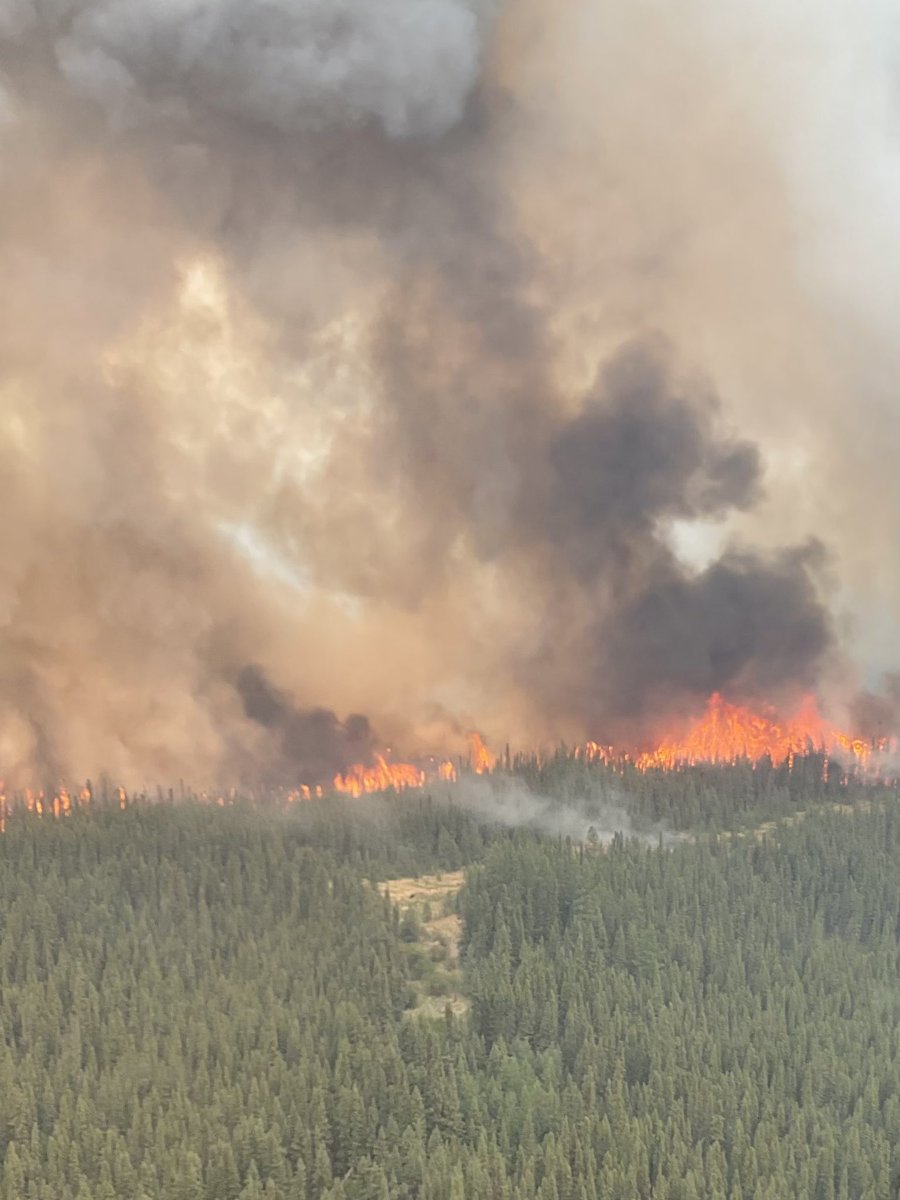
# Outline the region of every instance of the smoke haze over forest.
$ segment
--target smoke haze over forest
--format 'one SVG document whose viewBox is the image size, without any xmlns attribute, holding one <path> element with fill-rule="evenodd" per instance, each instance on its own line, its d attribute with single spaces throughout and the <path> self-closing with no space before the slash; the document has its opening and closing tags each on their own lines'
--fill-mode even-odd
<svg viewBox="0 0 900 1200">
<path fill-rule="evenodd" d="M 325 777 L 388 743 L 423 753 L 461 750 L 466 728 L 528 744 L 564 738 L 640 739 L 667 713 L 701 704 L 711 692 L 786 705 L 808 690 L 889 726 L 898 708 L 896 681 L 857 701 L 900 661 L 891 615 L 900 606 L 898 432 L 900 245 L 893 233 L 900 201 L 900 18 L 885 0 L 812 4 L 550 0 L 5 0 L 0 14 L 0 477 L 0 776 L 16 782 L 104 770 L 123 780 Z"/>
</svg>

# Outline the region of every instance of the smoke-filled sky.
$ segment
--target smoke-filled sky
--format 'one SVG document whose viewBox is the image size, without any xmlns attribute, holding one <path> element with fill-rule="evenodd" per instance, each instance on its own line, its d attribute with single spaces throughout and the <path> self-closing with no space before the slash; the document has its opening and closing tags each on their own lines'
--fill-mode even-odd
<svg viewBox="0 0 900 1200">
<path fill-rule="evenodd" d="M 845 701 L 898 664 L 900 480 L 895 380 L 900 377 L 900 15 L 884 0 L 747 4 L 734 0 L 117 0 L 0 0 L 0 776 L 14 782 L 106 772 L 126 782 L 276 778 L 314 781 L 389 742 L 409 753 L 457 749 L 467 727 L 521 744 L 580 737 L 636 739 L 713 692 L 780 703 L 809 688 Z"/>
</svg>

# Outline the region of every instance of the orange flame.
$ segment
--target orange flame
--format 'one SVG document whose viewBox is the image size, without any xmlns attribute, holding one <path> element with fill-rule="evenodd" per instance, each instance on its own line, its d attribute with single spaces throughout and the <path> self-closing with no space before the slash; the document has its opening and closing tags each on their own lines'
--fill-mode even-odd
<svg viewBox="0 0 900 1200">
<path fill-rule="evenodd" d="M 729 763 L 744 759 L 756 762 L 767 756 L 777 765 L 793 757 L 813 751 L 849 755 L 864 763 L 872 750 L 870 744 L 830 725 L 823 720 L 812 697 L 807 697 L 796 714 L 787 720 L 779 720 L 772 711 L 759 712 L 727 702 L 720 694 L 713 694 L 703 716 L 693 722 L 683 736 L 668 736 L 653 750 L 638 755 L 634 761 L 641 771 L 654 768 L 669 769 L 702 762 Z"/>
<path fill-rule="evenodd" d="M 360 764 L 353 765 L 345 775 L 337 774 L 333 781 L 333 786 L 336 791 L 356 796 L 377 792 L 393 788 L 398 789 L 421 787 L 425 780 L 425 772 L 409 763 L 390 763 L 382 756 L 378 754 L 374 765 L 370 767 Z"/>
<path fill-rule="evenodd" d="M 331 784 L 335 791 L 356 796 L 392 789 L 397 791 L 413 788 L 420 788 L 433 781 L 454 782 L 458 776 L 453 761 L 432 759 L 423 766 L 407 762 L 394 762 L 389 760 L 386 755 L 376 755 L 374 765 L 356 764 L 350 767 L 346 773 L 336 775 Z M 299 793 L 305 798 L 310 798 L 310 788 L 302 787 Z M 316 788 L 313 793 L 322 796 L 322 788 Z"/>
<path fill-rule="evenodd" d="M 613 764 L 623 756 L 617 754 L 612 746 L 602 745 L 593 741 L 589 741 L 582 747 L 576 747 L 573 754 L 577 758 L 582 758 L 589 762 L 602 762 L 606 764 Z"/>
<path fill-rule="evenodd" d="M 496 764 L 496 756 L 489 750 L 482 737 L 477 731 L 472 731 L 467 735 L 469 746 L 469 759 L 472 770 L 477 774 L 488 773 L 493 770 Z"/>
<path fill-rule="evenodd" d="M 813 697 L 808 697 L 792 717 L 781 720 L 771 708 L 758 711 L 729 702 L 718 693 L 711 695 L 704 714 L 688 724 L 684 732 L 668 732 L 655 748 L 632 756 L 611 745 L 590 741 L 575 749 L 575 757 L 620 769 L 629 762 L 642 772 L 653 769 L 670 770 L 701 763 L 733 763 L 743 759 L 755 763 L 768 757 L 775 766 L 812 751 L 866 765 L 875 752 L 898 748 L 893 739 L 872 743 L 831 725 L 821 717 Z M 357 764 L 333 778 L 333 790 L 356 797 L 391 789 L 398 791 L 419 788 L 436 781 L 453 782 L 458 778 L 453 761 L 433 758 L 416 763 L 391 761 L 388 750 L 371 765 Z M 62 786 L 52 794 L 28 789 L 10 796 L 0 779 L 0 834 L 6 830 L 8 817 L 19 807 L 39 816 L 66 817 L 77 807 L 92 805 L 94 798 L 90 782 L 74 793 Z M 469 768 L 478 775 L 494 771 L 498 760 L 477 731 L 469 732 Z M 322 785 L 300 785 L 285 795 L 288 803 L 324 797 L 326 790 Z M 121 786 L 113 791 L 120 810 L 144 798 L 129 796 Z M 225 796 L 210 797 L 203 793 L 204 801 L 225 805 Z M 234 803 L 234 789 L 227 798 Z"/>
</svg>

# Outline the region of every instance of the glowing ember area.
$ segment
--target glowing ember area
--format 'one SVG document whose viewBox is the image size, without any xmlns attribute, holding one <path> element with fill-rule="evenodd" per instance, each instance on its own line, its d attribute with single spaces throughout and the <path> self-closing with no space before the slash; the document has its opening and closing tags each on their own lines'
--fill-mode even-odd
<svg viewBox="0 0 900 1200">
<path fill-rule="evenodd" d="M 496 764 L 496 756 L 491 752 L 478 732 L 473 731 L 468 734 L 470 765 L 475 774 L 483 774 L 492 771 Z"/>
<path fill-rule="evenodd" d="M 814 698 L 808 697 L 793 717 L 781 720 L 771 711 L 759 712 L 727 702 L 721 695 L 714 693 L 703 716 L 694 722 L 683 735 L 667 737 L 653 750 L 638 755 L 634 761 L 639 770 L 668 769 L 702 762 L 729 763 L 744 759 L 756 762 L 768 756 L 776 766 L 795 756 L 815 751 L 852 757 L 865 762 L 872 750 L 870 743 L 831 726 L 820 716 Z M 585 756 L 610 760 L 603 748 L 591 743 L 596 753 Z"/>
</svg>

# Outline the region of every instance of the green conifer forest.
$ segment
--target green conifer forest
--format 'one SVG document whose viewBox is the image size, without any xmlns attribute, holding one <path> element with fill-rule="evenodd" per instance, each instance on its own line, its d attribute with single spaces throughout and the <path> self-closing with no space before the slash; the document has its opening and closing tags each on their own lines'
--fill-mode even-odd
<svg viewBox="0 0 900 1200">
<path fill-rule="evenodd" d="M 814 756 L 786 768 L 711 768 L 627 778 L 560 756 L 545 765 L 518 763 L 518 778 L 560 803 L 605 789 L 629 806 L 637 836 L 575 839 L 479 818 L 446 793 L 313 802 L 292 807 L 143 804 L 76 812 L 62 821 L 15 813 L 0 841 L 0 1191 L 1 1200 L 763 1200 L 887 1200 L 900 1195 L 900 812 L 895 788 L 824 776 Z M 390 879 L 433 879 L 434 895 L 391 896 Z"/>
</svg>

